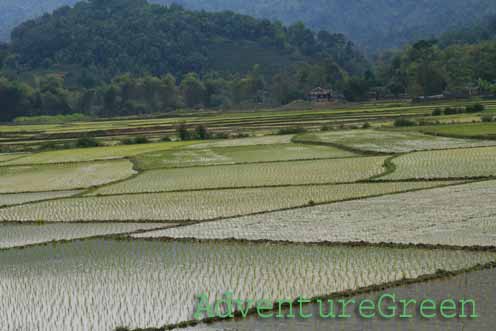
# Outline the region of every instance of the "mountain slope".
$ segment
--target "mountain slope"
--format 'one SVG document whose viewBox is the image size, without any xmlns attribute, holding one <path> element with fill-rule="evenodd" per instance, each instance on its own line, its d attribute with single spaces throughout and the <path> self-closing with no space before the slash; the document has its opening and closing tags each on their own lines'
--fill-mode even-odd
<svg viewBox="0 0 496 331">
<path fill-rule="evenodd" d="M 259 17 L 281 20 L 286 23 L 292 23 L 300 20 L 312 28 L 344 33 L 349 38 L 370 49 L 394 47 L 418 39 L 431 37 L 461 25 L 472 22 L 490 13 L 496 13 L 496 1 L 490 0 L 364 0 L 360 1 L 338 0 L 253 0 L 249 1 L 239 0 L 155 0 L 161 3 L 178 3 L 192 9 L 221 10 L 227 9 Z"/>
<path fill-rule="evenodd" d="M 440 41 L 441 45 L 445 46 L 455 44 L 474 44 L 482 42 L 496 39 L 496 14 L 494 15 L 490 15 L 484 18 L 473 25 L 455 29 L 451 31 L 446 32 L 441 36 Z"/>
<path fill-rule="evenodd" d="M 67 6 L 57 9 L 53 14 L 23 23 L 12 32 L 11 50 L 15 55 L 6 60 L 7 66 L 18 71 L 25 71 L 50 68 L 54 66 L 79 66 L 103 73 L 110 78 L 125 72 L 140 74 L 152 73 L 158 76 L 168 72 L 180 77 L 188 72 L 205 73 L 214 71 L 236 73 L 245 73 L 258 63 L 265 72 L 274 72 L 298 63 L 310 63 L 331 58 L 343 69 L 352 74 L 362 73 L 366 68 L 366 61 L 342 35 L 335 35 L 325 32 L 315 34 L 302 24 L 287 28 L 279 24 L 229 12 L 213 13 L 189 11 L 177 6 L 169 7 L 149 4 L 144 0 L 93 0 L 78 3 L 72 8 Z"/>
<path fill-rule="evenodd" d="M 155 3 L 166 4 L 177 3 L 191 9 L 203 9 L 211 11 L 229 10 L 262 18 L 276 19 L 288 24 L 302 21 L 311 28 L 319 30 L 323 29 L 332 32 L 343 33 L 348 37 L 366 48 L 373 49 L 394 47 L 413 40 L 432 37 L 461 25 L 470 24 L 486 15 L 496 13 L 496 1 L 492 0 L 364 0 L 358 1 L 338 0 L 181 0 L 149 0 Z M 27 19 L 52 10 L 62 5 L 73 5 L 77 0 L 1 0 L 0 5 L 0 40 L 6 39 L 14 26 Z"/>
<path fill-rule="evenodd" d="M 9 39 L 12 29 L 24 21 L 42 15 L 42 14 L 51 12 L 55 9 L 64 5 L 73 5 L 80 0 L 0 0 L 0 40 L 5 41 Z"/>
</svg>

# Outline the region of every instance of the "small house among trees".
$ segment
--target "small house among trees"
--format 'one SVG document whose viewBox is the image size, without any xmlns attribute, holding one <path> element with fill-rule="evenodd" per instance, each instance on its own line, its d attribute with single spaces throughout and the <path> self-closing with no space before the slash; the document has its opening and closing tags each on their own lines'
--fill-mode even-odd
<svg viewBox="0 0 496 331">
<path fill-rule="evenodd" d="M 316 87 L 318 88 L 315 88 L 309 92 L 309 99 L 314 102 L 324 102 L 333 100 L 333 91 L 329 89 L 325 89 L 320 87 Z"/>
</svg>

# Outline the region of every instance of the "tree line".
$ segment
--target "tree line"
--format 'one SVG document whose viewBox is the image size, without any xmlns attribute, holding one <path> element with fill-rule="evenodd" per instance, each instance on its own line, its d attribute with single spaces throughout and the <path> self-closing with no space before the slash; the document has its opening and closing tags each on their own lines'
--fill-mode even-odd
<svg viewBox="0 0 496 331">
<path fill-rule="evenodd" d="M 475 92 L 485 94 L 494 94 L 496 90 L 496 41 L 485 41 L 475 44 L 455 44 L 444 47 L 436 40 L 422 40 L 401 50 L 388 54 L 380 60 L 376 67 L 377 76 L 381 84 L 392 94 L 407 93 L 412 97 L 427 96 L 445 94 L 452 97 L 466 97 Z"/>
<path fill-rule="evenodd" d="M 162 76 L 125 74 L 117 76 L 108 83 L 102 83 L 93 87 L 68 87 L 70 78 L 58 74 L 36 75 L 27 82 L 0 75 L 0 121 L 6 122 L 16 118 L 29 116 L 81 114 L 94 117 L 106 117 L 162 113 L 182 109 L 200 109 L 204 108 L 225 110 L 233 108 L 252 108 L 256 106 L 265 107 L 282 105 L 306 98 L 309 91 L 316 86 L 328 86 L 340 90 L 350 91 L 346 95 L 351 98 L 355 97 L 353 87 L 356 82 L 356 78 L 351 77 L 331 60 L 320 64 L 302 64 L 268 77 L 261 72 L 260 66 L 256 65 L 245 75 L 236 74 L 227 77 L 214 73 L 209 74 L 202 77 L 196 73 L 189 73 L 179 78 L 169 73 Z"/>
<path fill-rule="evenodd" d="M 306 98 L 310 90 L 317 86 L 328 87 L 341 92 L 348 101 L 357 101 L 369 99 L 371 90 L 386 95 L 399 96 L 406 93 L 411 97 L 428 96 L 444 93 L 456 97 L 464 97 L 474 89 L 483 94 L 496 94 L 496 41 L 486 41 L 476 44 L 457 44 L 443 47 L 437 42 L 424 40 L 409 46 L 402 50 L 390 53 L 379 59 L 375 67 L 361 75 L 350 75 L 331 59 L 317 63 L 302 63 L 268 76 L 256 65 L 246 74 L 225 75 L 213 72 L 202 76 L 192 72 L 177 78 L 170 73 L 161 76 L 122 74 L 108 82 L 84 83 L 89 77 L 84 77 L 74 88 L 70 75 L 49 74 L 45 75 L 35 75 L 27 82 L 8 75 L 0 76 L 0 121 L 10 121 L 19 116 L 53 115 L 79 113 L 91 116 L 119 116 L 167 112 L 182 108 L 195 109 L 205 108 L 218 109 L 282 105 Z"/>
<path fill-rule="evenodd" d="M 12 44 L 0 44 L 0 121 L 10 121 L 18 117 L 29 116 L 82 114 L 86 116 L 118 116 L 161 113 L 178 109 L 223 109 L 282 105 L 306 98 L 310 90 L 318 86 L 331 89 L 349 101 L 367 100 L 371 95 L 397 97 L 405 95 L 416 97 L 447 93 L 453 96 L 464 96 L 473 89 L 489 94 L 496 94 L 496 19 L 489 18 L 478 25 L 444 35 L 438 40 L 421 40 L 404 48 L 383 53 L 370 64 L 344 36 L 323 31 L 315 33 L 299 23 L 289 26 L 227 12 L 219 13 L 192 12 L 175 5 L 165 7 L 149 4 L 143 0 L 93 0 L 77 4 L 74 8 L 63 7 L 53 13 L 23 24 L 14 31 Z"/>
</svg>

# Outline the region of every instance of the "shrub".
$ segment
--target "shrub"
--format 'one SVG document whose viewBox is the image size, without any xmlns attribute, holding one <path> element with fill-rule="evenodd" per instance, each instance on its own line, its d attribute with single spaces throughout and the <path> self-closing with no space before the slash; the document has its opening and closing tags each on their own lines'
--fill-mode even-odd
<svg viewBox="0 0 496 331">
<path fill-rule="evenodd" d="M 121 144 L 126 145 L 130 145 L 134 144 L 134 142 L 132 138 L 123 138 L 125 139 L 121 140 Z"/>
<path fill-rule="evenodd" d="M 467 106 L 466 107 L 466 112 L 469 113 L 476 113 L 483 112 L 485 110 L 485 106 L 479 103 L 471 105 Z"/>
<path fill-rule="evenodd" d="M 326 131 L 330 131 L 334 130 L 334 127 L 328 124 L 325 125 L 321 127 L 321 131 L 326 132 Z"/>
<path fill-rule="evenodd" d="M 148 138 L 144 136 L 139 136 L 134 138 L 134 144 L 145 144 L 150 142 Z"/>
<path fill-rule="evenodd" d="M 368 122 L 367 122 L 362 125 L 362 129 L 367 129 L 371 128 L 371 124 Z"/>
<path fill-rule="evenodd" d="M 432 116 L 439 116 L 443 115 L 443 110 L 440 108 L 435 108 L 432 113 Z"/>
<path fill-rule="evenodd" d="M 279 135 L 293 134 L 304 133 L 307 131 L 305 128 L 301 127 L 289 127 L 287 128 L 282 128 L 276 133 Z"/>
<path fill-rule="evenodd" d="M 450 107 L 446 107 L 444 111 L 444 114 L 447 115 L 452 115 L 464 113 L 466 111 L 462 108 Z"/>
<path fill-rule="evenodd" d="M 161 138 L 161 141 L 164 142 L 169 142 L 173 140 L 168 136 L 165 136 Z"/>
<path fill-rule="evenodd" d="M 484 122 L 493 122 L 494 120 L 494 119 L 493 115 L 487 114 L 482 116 L 481 117 L 481 121 Z"/>
<path fill-rule="evenodd" d="M 201 124 L 195 128 L 195 135 L 197 139 L 201 140 L 205 140 L 209 139 L 210 135 L 206 126 Z"/>
<path fill-rule="evenodd" d="M 414 120 L 406 118 L 399 118 L 394 121 L 394 126 L 397 127 L 408 127 L 415 126 L 418 124 Z"/>
<path fill-rule="evenodd" d="M 95 138 L 91 137 L 82 137 L 78 139 L 76 143 L 76 147 L 80 148 L 84 148 L 95 147 L 100 146 L 100 144 Z"/>
<path fill-rule="evenodd" d="M 49 142 L 42 143 L 38 148 L 38 150 L 43 151 L 53 150 L 62 149 L 64 148 L 63 144 L 61 144 L 55 141 L 47 141 Z"/>
<path fill-rule="evenodd" d="M 186 123 L 182 122 L 176 128 L 176 133 L 179 140 L 183 141 L 190 140 L 191 138 L 191 134 L 188 129 Z"/>
<path fill-rule="evenodd" d="M 148 143 L 150 142 L 149 139 L 143 136 L 137 136 L 139 137 L 130 138 L 126 138 L 121 141 L 121 143 L 125 145 L 142 144 Z"/>
</svg>

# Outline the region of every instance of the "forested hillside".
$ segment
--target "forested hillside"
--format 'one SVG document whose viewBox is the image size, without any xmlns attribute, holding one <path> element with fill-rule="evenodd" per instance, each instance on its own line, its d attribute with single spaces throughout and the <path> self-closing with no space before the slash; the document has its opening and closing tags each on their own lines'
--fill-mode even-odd
<svg viewBox="0 0 496 331">
<path fill-rule="evenodd" d="M 42 14 L 51 12 L 55 9 L 64 5 L 72 5 L 79 1 L 77 0 L 0 0 L 0 41 L 6 41 L 10 38 L 10 33 L 14 27 L 27 20 L 42 15 Z"/>
<path fill-rule="evenodd" d="M 371 50 L 394 47 L 419 39 L 432 37 L 457 27 L 472 23 L 485 16 L 496 12 L 496 0 L 363 0 L 359 1 L 339 0 L 181 0 L 150 0 L 150 2 L 163 4 L 178 3 L 192 9 L 203 9 L 211 11 L 231 10 L 257 17 L 280 20 L 287 25 L 301 20 L 312 29 L 343 33 L 350 39 Z M 51 11 L 63 5 L 73 5 L 78 0 L 1 0 L 0 5 L 0 40 L 6 40 L 14 26 L 29 18 Z"/>
<path fill-rule="evenodd" d="M 412 96 L 426 96 L 447 93 L 453 96 L 465 96 L 475 89 L 482 94 L 496 94 L 496 15 L 490 15 L 469 26 L 456 28 L 443 34 L 438 40 L 422 40 L 414 43 L 404 48 L 385 53 L 381 59 L 376 63 L 376 69 L 381 85 L 386 86 L 389 91 L 406 92 Z"/>
<path fill-rule="evenodd" d="M 456 97 L 468 97 L 471 89 L 480 89 L 481 94 L 496 94 L 496 41 L 485 41 L 473 44 L 465 43 L 445 45 L 436 40 L 422 40 L 402 50 L 396 51 L 385 56 L 384 62 L 376 64 L 376 69 L 381 85 L 394 93 L 402 93 L 406 92 L 413 97 L 446 94 Z"/>
<path fill-rule="evenodd" d="M 342 33 L 362 46 L 370 50 L 395 47 L 420 39 L 433 37 L 457 27 L 469 24 L 486 15 L 496 12 L 496 1 L 492 0 L 368 0 L 355 1 L 351 0 L 236 0 L 153 0 L 160 3 L 178 3 L 192 9 L 221 10 L 227 9 L 259 17 L 282 20 L 287 25 L 300 20 L 313 29 L 322 29 Z"/>
<path fill-rule="evenodd" d="M 484 41 L 492 40 L 496 40 L 496 15 L 490 15 L 485 17 L 474 24 L 469 26 L 454 29 L 443 34 L 440 39 L 440 43 L 443 45 L 460 44 L 460 43 L 469 44 L 473 44 L 478 43 Z"/>
<path fill-rule="evenodd" d="M 371 96 L 398 97 L 406 93 L 412 97 L 435 95 L 445 93 L 455 96 L 467 96 L 467 92 L 476 89 L 489 94 L 496 92 L 496 63 L 495 18 L 488 17 L 464 28 L 460 27 L 444 34 L 437 40 L 421 40 L 377 56 L 370 65 L 353 44 L 341 34 L 332 34 L 326 31 L 314 32 L 301 23 L 286 26 L 280 23 L 229 12 L 212 13 L 203 11 L 189 11 L 178 5 L 164 6 L 148 3 L 144 0 L 90 0 L 71 7 L 61 7 L 51 14 L 23 23 L 13 31 L 11 44 L 0 44 L 0 121 L 10 121 L 18 116 L 84 114 L 95 116 L 113 116 L 158 113 L 183 108 L 231 109 L 276 106 L 307 98 L 310 90 L 318 86 L 332 89 L 350 101 L 366 100 Z"/>
<path fill-rule="evenodd" d="M 318 86 L 326 87 L 345 92 L 350 87 L 348 95 L 363 94 L 363 90 L 356 91 L 350 83 L 371 71 L 368 62 L 343 35 L 322 31 L 315 33 L 300 23 L 288 26 L 231 12 L 213 13 L 186 10 L 179 6 L 162 6 L 148 3 L 144 0 L 92 0 L 59 8 L 53 13 L 23 23 L 14 30 L 8 48 L 0 45 L 0 99 L 1 103 L 0 121 L 11 120 L 17 116 L 70 114 L 76 112 L 101 116 L 128 115 L 167 111 L 183 107 L 229 108 L 234 105 L 252 104 L 278 105 L 305 98 L 310 90 Z"/>
<path fill-rule="evenodd" d="M 40 69 L 48 69 L 54 66 L 78 66 L 103 74 L 107 79 L 123 73 L 162 75 L 168 73 L 180 76 L 190 72 L 204 74 L 213 71 L 227 73 L 246 73 L 256 64 L 261 66 L 262 71 L 271 73 L 300 62 L 315 62 L 321 59 L 332 59 L 343 69 L 352 74 L 365 72 L 366 61 L 343 36 L 322 32 L 315 34 L 300 23 L 287 28 L 280 24 L 228 12 L 218 13 L 197 12 L 189 11 L 177 6 L 167 7 L 149 4 L 144 0 L 94 0 L 76 4 L 74 8 L 61 7 L 52 14 L 24 23 L 12 32 L 11 50 L 16 54 L 5 60 L 8 68 L 22 71 Z"/>
</svg>

